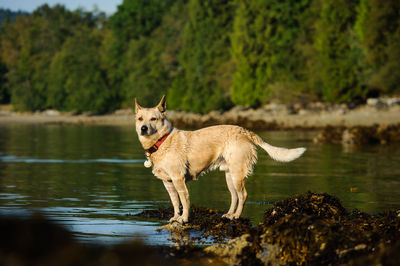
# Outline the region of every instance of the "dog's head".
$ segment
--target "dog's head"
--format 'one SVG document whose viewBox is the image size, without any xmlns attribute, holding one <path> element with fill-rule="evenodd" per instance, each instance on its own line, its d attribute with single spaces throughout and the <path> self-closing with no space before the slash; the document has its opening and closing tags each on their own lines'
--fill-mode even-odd
<svg viewBox="0 0 400 266">
<path fill-rule="evenodd" d="M 156 107 L 150 108 L 145 108 L 141 106 L 135 97 L 135 112 L 136 130 L 140 140 L 144 147 L 148 145 L 143 142 L 147 142 L 150 146 L 154 144 L 158 139 L 162 137 L 166 134 L 170 132 L 171 128 L 171 124 L 168 120 L 166 116 L 166 98 L 167 97 L 163 96 L 160 102 Z"/>
</svg>

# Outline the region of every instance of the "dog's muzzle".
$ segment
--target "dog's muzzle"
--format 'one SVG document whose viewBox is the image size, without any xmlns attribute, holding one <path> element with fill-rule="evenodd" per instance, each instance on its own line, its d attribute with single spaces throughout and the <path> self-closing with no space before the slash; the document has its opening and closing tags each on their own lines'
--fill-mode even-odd
<svg viewBox="0 0 400 266">
<path fill-rule="evenodd" d="M 148 133 L 148 127 L 145 125 L 144 124 L 141 128 L 141 135 L 147 135 Z"/>
</svg>

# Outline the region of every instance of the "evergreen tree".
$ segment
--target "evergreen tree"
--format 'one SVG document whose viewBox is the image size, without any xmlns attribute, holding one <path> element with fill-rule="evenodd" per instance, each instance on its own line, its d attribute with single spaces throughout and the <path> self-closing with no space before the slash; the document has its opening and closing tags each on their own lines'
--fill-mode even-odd
<svg viewBox="0 0 400 266">
<path fill-rule="evenodd" d="M 6 77 L 7 69 L 5 65 L 1 60 L 1 57 L 0 60 L 0 104 L 10 103 L 10 97 L 8 89 L 6 83 Z"/>
<path fill-rule="evenodd" d="M 256 1 L 238 1 L 237 6 L 232 37 L 232 46 L 231 53 L 236 65 L 236 69 L 231 90 L 232 101 L 236 104 L 257 106 L 264 102 L 270 94 L 273 87 L 281 87 L 286 83 L 292 83 L 296 80 L 301 78 L 299 71 L 304 65 L 304 60 L 301 56 L 300 52 L 296 50 L 296 44 L 300 34 L 304 31 L 304 27 L 301 23 L 305 15 L 308 15 L 307 10 L 311 1 L 299 1 L 260 0 Z"/>
<path fill-rule="evenodd" d="M 145 47 L 146 51 L 141 51 L 145 53 L 138 53 L 140 51 L 132 51 L 137 47 L 141 47 L 154 30 L 160 27 L 163 16 L 167 13 L 176 0 L 124 0 L 114 15 L 110 17 L 110 26 L 112 30 L 112 37 L 108 36 L 111 42 L 107 43 L 106 51 L 106 59 L 104 60 L 107 64 L 109 81 L 114 90 L 118 91 L 119 97 L 127 102 L 132 101 L 132 97 L 138 87 L 145 88 L 144 93 L 148 92 L 147 84 L 151 83 L 150 77 L 147 78 L 145 70 L 140 68 L 140 64 L 146 68 L 147 55 L 146 53 L 150 53 L 151 48 Z M 146 45 L 152 45 L 152 41 L 148 41 Z M 136 78 L 140 79 L 139 83 L 136 82 Z M 129 59 L 136 61 L 128 62 Z M 156 63 L 153 59 L 152 63 Z"/>
<path fill-rule="evenodd" d="M 39 35 L 40 29 L 37 24 L 41 23 L 32 17 L 24 16 L 19 16 L 14 24 L 5 27 L 1 45 L 2 57 L 8 69 L 7 78 L 9 82 L 9 88 L 12 99 L 12 103 L 19 109 L 28 110 L 34 110 L 44 108 L 45 94 L 43 80 L 41 76 L 42 70 L 37 68 L 43 66 L 47 69 L 45 65 L 47 57 L 41 58 L 39 55 L 41 48 L 37 47 L 38 41 L 34 36 Z"/>
<path fill-rule="evenodd" d="M 10 96 L 9 91 L 7 87 L 6 80 L 7 82 L 6 75 L 8 71 L 6 66 L 2 59 L 2 56 L 0 52 L 0 104 L 9 103 L 10 101 Z M 0 28 L 0 48 L 1 46 L 1 39 L 4 33 L 4 30 Z M 8 26 L 9 22 L 8 19 L 3 18 L 5 22 L 0 22 Z M 0 8 L 0 14 L 4 14 L 2 11 Z M 9 16 L 6 12 L 6 16 Z"/>
<path fill-rule="evenodd" d="M 226 108 L 229 104 L 229 88 L 226 83 L 226 75 L 220 75 L 225 71 L 230 71 L 229 65 L 230 57 L 228 48 L 230 45 L 229 35 L 232 29 L 233 14 L 234 6 L 231 1 L 223 0 L 208 0 L 204 1 L 196 0 L 189 1 L 189 19 L 184 29 L 183 38 L 183 43 L 179 58 L 179 63 L 182 68 L 172 85 L 172 87 L 169 92 L 169 107 L 198 112 L 206 112 L 213 109 Z"/>
<path fill-rule="evenodd" d="M 123 0 L 122 4 L 118 6 L 117 12 L 110 18 L 112 27 L 119 41 L 127 44 L 132 39 L 138 39 L 142 36 L 146 36 L 150 35 L 152 31 L 160 25 L 163 15 L 167 11 L 174 1 L 175 0 Z"/>
<path fill-rule="evenodd" d="M 394 0 L 381 1 L 377 0 L 362 0 L 360 4 L 357 28 L 362 40 L 363 47 L 366 54 L 366 63 L 368 68 L 366 75 L 368 77 L 365 82 L 372 89 L 377 89 L 384 93 L 396 93 L 400 92 L 400 7 L 400 1 Z"/>
<path fill-rule="evenodd" d="M 2 42 L 2 57 L 9 71 L 7 74 L 12 101 L 18 109 L 29 110 L 37 110 L 47 108 L 47 103 L 49 69 L 53 57 L 59 50 L 62 44 L 72 33 L 74 26 L 80 24 L 95 26 L 91 16 L 81 11 L 71 12 L 67 10 L 62 6 L 57 5 L 51 8 L 47 5 L 43 5 L 36 10 L 31 16 L 19 16 L 15 22 L 5 27 Z"/>
<path fill-rule="evenodd" d="M 318 83 L 321 88 L 320 92 L 324 100 L 331 102 L 339 102 L 350 101 L 365 94 L 365 91 L 361 85 L 360 79 L 362 71 L 362 66 L 361 62 L 363 55 L 359 45 L 359 41 L 353 29 L 355 21 L 356 9 L 356 3 L 352 1 L 340 0 L 323 0 L 320 19 L 316 23 L 315 44 L 315 48 L 317 52 L 316 58 L 317 66 L 315 69 L 318 71 L 315 75 Z"/>
<path fill-rule="evenodd" d="M 378 90 L 382 94 L 399 93 L 400 73 L 400 1 L 359 0 L 355 1 L 337 0 L 257 0 L 253 1 L 221 0 L 124 0 L 114 15 L 109 18 L 98 12 L 70 11 L 59 5 L 52 7 L 44 4 L 31 14 L 22 14 L 15 19 L 3 24 L 0 31 L 0 102 L 12 102 L 17 109 L 32 110 L 51 108 L 66 110 L 104 112 L 117 108 L 131 106 L 133 97 L 139 97 L 144 105 L 154 105 L 154 100 L 167 93 L 169 108 L 200 112 L 207 112 L 214 109 L 227 109 L 234 104 L 258 106 L 271 99 L 292 100 L 301 97 L 337 102 L 348 102 L 367 95 L 368 91 Z"/>
<path fill-rule="evenodd" d="M 19 11 L 12 11 L 8 9 L 6 9 L 0 8 L 0 28 L 1 28 L 3 23 L 7 23 L 14 22 L 17 16 L 23 15 L 27 15 L 28 14 L 27 12 Z"/>
<path fill-rule="evenodd" d="M 63 110 L 73 110 L 78 112 L 89 111 L 102 113 L 115 108 L 112 90 L 108 86 L 106 76 L 101 68 L 101 57 L 99 54 L 99 49 L 103 36 L 100 30 L 83 26 L 65 41 L 60 52 L 56 54 L 51 65 L 50 93 L 48 99 L 48 104 L 53 107 Z"/>
<path fill-rule="evenodd" d="M 162 95 L 166 95 L 176 74 L 178 67 L 177 57 L 182 41 L 182 33 L 183 25 L 187 20 L 184 10 L 185 1 L 176 1 L 167 14 L 165 15 L 161 24 L 149 37 L 142 37 L 138 40 L 131 40 L 126 54 L 124 58 L 124 66 L 128 74 L 124 80 L 123 87 L 125 91 L 126 99 L 128 106 L 132 104 L 132 99 L 136 97 L 140 98 L 140 103 L 146 106 L 154 105 L 156 101 L 162 97 Z"/>
</svg>

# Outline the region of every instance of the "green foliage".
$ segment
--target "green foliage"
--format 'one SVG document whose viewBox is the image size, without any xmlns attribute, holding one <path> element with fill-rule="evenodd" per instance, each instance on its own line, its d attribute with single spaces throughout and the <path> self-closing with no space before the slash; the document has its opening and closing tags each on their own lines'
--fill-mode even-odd
<svg viewBox="0 0 400 266">
<path fill-rule="evenodd" d="M 15 21 L 16 18 L 21 15 L 27 15 L 27 13 L 22 11 L 12 11 L 8 9 L 6 9 L 0 8 L 0 27 L 1 27 L 3 23 L 9 23 Z"/>
<path fill-rule="evenodd" d="M 369 91 L 377 91 L 384 95 L 400 93 L 400 1 L 359 0 L 355 1 L 339 0 L 260 0 L 250 1 L 228 0 L 124 0 L 115 14 L 108 18 L 98 12 L 70 11 L 59 5 L 52 7 L 43 5 L 31 14 L 21 14 L 14 20 L 6 20 L 0 31 L 0 103 L 6 103 L 10 101 L 20 110 L 35 110 L 49 108 L 79 112 L 90 111 L 102 113 L 123 107 L 132 106 L 133 98 L 137 97 L 144 106 L 153 106 L 163 94 L 167 94 L 169 108 L 205 113 L 215 109 L 228 109 L 234 104 L 258 107 L 270 100 L 287 101 L 317 99 L 332 102 L 347 102 L 365 98 Z"/>
<path fill-rule="evenodd" d="M 356 8 L 357 15 L 354 27 L 354 29 L 360 41 L 364 41 L 365 39 L 365 33 L 364 31 L 365 23 L 368 19 L 370 7 L 369 4 L 370 4 L 370 0 L 361 0 Z"/>
<path fill-rule="evenodd" d="M 150 36 L 131 40 L 124 58 L 124 66 L 126 74 L 123 84 L 126 106 L 132 105 L 133 100 L 136 96 L 142 105 L 147 106 L 152 106 L 164 95 L 166 95 L 176 75 L 178 64 L 178 53 L 181 47 L 182 33 L 183 26 L 187 19 L 182 11 L 184 8 L 184 1 L 176 1 L 164 18 L 160 27 L 154 30 Z"/>
<path fill-rule="evenodd" d="M 232 42 L 231 54 L 236 64 L 236 70 L 231 89 L 233 102 L 237 104 L 246 105 L 257 106 L 266 101 L 272 87 L 288 82 L 293 82 L 296 78 L 299 79 L 299 70 L 303 65 L 301 56 L 295 46 L 304 28 L 302 21 L 308 7 L 311 1 L 295 1 L 264 0 L 262 1 L 238 1 L 234 24 L 234 30 L 231 38 Z"/>
<path fill-rule="evenodd" d="M 171 15 L 170 7 L 180 5 L 181 10 L 174 13 L 176 21 L 180 21 L 182 16 L 181 13 L 184 0 L 125 0 L 118 7 L 118 11 L 109 19 L 111 31 L 106 44 L 106 57 L 104 61 L 107 65 L 107 74 L 109 78 L 109 83 L 112 88 L 117 91 L 122 104 L 128 106 L 132 104 L 132 100 L 139 91 L 143 96 L 139 97 L 144 99 L 143 104 L 147 103 L 150 98 L 158 98 L 162 91 L 167 89 L 161 87 L 167 80 L 160 64 L 160 58 L 163 47 L 172 41 L 174 36 L 170 36 L 172 39 L 166 39 L 161 36 L 162 34 L 153 34 L 153 31 L 168 28 L 161 24 L 165 16 Z"/>
<path fill-rule="evenodd" d="M 0 55 L 0 104 L 10 103 L 10 95 L 9 91 L 7 87 L 7 82 L 6 75 L 8 71 L 7 67 L 2 59 L 1 52 Z M 7 13 L 0 9 L 0 19 L 4 18 L 4 14 L 6 14 L 8 18 L 8 13 Z M 0 35 L 4 33 L 3 29 L 0 28 Z M 9 24 L 6 20 L 4 23 L 6 26 Z M 4 22 L 2 20 L 0 23 Z"/>
<path fill-rule="evenodd" d="M 6 78 L 5 76 L 7 72 L 7 69 L 5 65 L 1 60 L 1 57 L 0 59 L 0 104 L 9 103 L 10 101 L 10 97 L 8 89 L 6 86 Z"/>
<path fill-rule="evenodd" d="M 132 39 L 137 39 L 142 36 L 146 36 L 150 35 L 152 31 L 160 25 L 164 13 L 175 0 L 124 0 L 122 4 L 118 6 L 118 10 L 110 19 L 112 28 L 119 40 L 123 42 L 127 42 Z"/>
<path fill-rule="evenodd" d="M 108 86 L 104 71 L 101 67 L 101 58 L 99 52 L 99 48 L 103 37 L 101 32 L 97 30 L 93 30 L 87 27 L 83 26 L 65 41 L 60 51 L 55 55 L 51 64 L 49 92 L 48 93 L 48 106 L 63 110 L 73 110 L 78 112 L 87 111 L 91 111 L 101 113 L 110 109 L 113 102 L 113 92 Z"/>
<path fill-rule="evenodd" d="M 43 5 L 36 10 L 31 16 L 22 16 L 18 17 L 15 23 L 5 27 L 1 45 L 2 47 L 2 57 L 9 71 L 7 75 L 12 101 L 19 109 L 28 110 L 35 110 L 42 109 L 47 107 L 47 101 L 49 74 L 51 62 L 54 56 L 59 50 L 65 39 L 72 35 L 73 27 L 80 24 L 85 25 L 95 26 L 90 15 L 77 11 L 73 13 L 58 5 L 51 8 L 47 5 Z"/>
<path fill-rule="evenodd" d="M 364 92 L 359 81 L 362 68 L 359 64 L 362 57 L 362 52 L 359 47 L 357 38 L 353 31 L 356 13 L 355 10 L 356 7 L 355 2 L 344 0 L 327 0 L 322 2 L 321 17 L 316 23 L 315 48 L 317 52 L 316 59 L 318 72 L 315 73 L 321 87 L 320 93 L 325 100 L 331 102 L 338 102 L 350 101 L 357 97 L 363 96 Z"/>
<path fill-rule="evenodd" d="M 360 15 L 362 18 L 359 22 L 359 31 L 363 41 L 362 43 L 366 53 L 366 60 L 369 70 L 366 82 L 368 86 L 379 90 L 384 93 L 400 93 L 400 5 L 400 1 L 394 0 L 381 1 L 375 0 L 364 1 L 360 3 L 366 2 L 361 10 Z"/>
<path fill-rule="evenodd" d="M 51 44 L 52 39 L 45 43 L 43 39 L 37 39 L 36 36 L 44 37 L 47 28 L 41 22 L 45 22 L 39 18 L 29 17 L 23 17 L 19 17 L 13 26 L 8 27 L 4 30 L 6 35 L 10 35 L 9 39 L 4 40 L 2 47 L 2 55 L 3 59 L 7 64 L 9 70 L 7 77 L 10 85 L 9 87 L 11 94 L 13 103 L 17 105 L 19 109 L 36 110 L 45 107 L 45 87 L 46 89 L 45 79 L 47 67 L 51 58 L 51 53 L 47 49 Z"/>
<path fill-rule="evenodd" d="M 225 108 L 230 104 L 228 96 L 229 88 L 225 86 L 226 75 L 220 75 L 223 71 L 222 66 L 229 65 L 230 56 L 227 48 L 230 44 L 229 35 L 231 31 L 233 18 L 233 6 L 232 1 L 220 0 L 208 0 L 204 1 L 196 0 L 189 1 L 189 18 L 183 33 L 183 42 L 179 57 L 179 62 L 181 66 L 181 70 L 172 85 L 169 95 L 169 105 L 173 108 L 198 112 L 206 112 L 218 108 Z"/>
</svg>

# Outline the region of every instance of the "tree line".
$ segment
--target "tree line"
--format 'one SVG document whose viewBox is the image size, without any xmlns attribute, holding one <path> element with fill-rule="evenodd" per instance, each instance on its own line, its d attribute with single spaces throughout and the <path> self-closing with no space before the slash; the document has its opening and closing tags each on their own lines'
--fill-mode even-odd
<svg viewBox="0 0 400 266">
<path fill-rule="evenodd" d="M 132 106 L 133 97 L 138 97 L 143 105 L 154 105 L 164 93 L 168 95 L 169 108 L 198 112 L 206 112 L 216 109 L 228 109 L 235 105 L 259 106 L 271 100 L 283 102 L 321 100 L 329 102 L 341 102 L 362 101 L 370 96 L 399 94 L 400 87 L 400 0 L 260 0 L 252 1 L 230 0 L 124 0 L 115 13 L 109 17 L 98 11 L 68 10 L 62 6 L 40 6 L 31 14 L 19 14 L 14 21 L 5 20 L 0 30 L 0 103 L 11 102 L 18 110 L 39 110 L 48 108 L 78 112 L 89 111 L 101 113 Z"/>
</svg>

